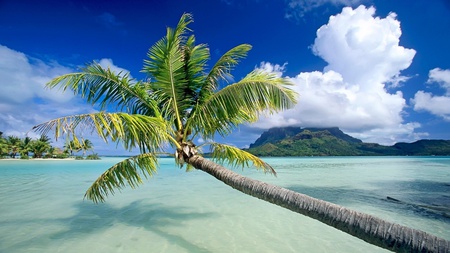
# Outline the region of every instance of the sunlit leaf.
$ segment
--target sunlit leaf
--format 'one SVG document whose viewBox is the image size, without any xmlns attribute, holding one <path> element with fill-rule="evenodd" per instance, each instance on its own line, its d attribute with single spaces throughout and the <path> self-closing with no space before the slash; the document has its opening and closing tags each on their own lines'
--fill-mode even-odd
<svg viewBox="0 0 450 253">
<path fill-rule="evenodd" d="M 84 197 L 91 200 L 96 203 L 100 202 L 104 202 L 106 197 L 110 194 L 114 195 L 115 190 L 119 190 L 128 185 L 133 188 L 135 188 L 143 183 L 143 178 L 147 179 L 155 174 L 157 170 L 157 158 L 154 154 L 146 153 L 147 154 L 142 154 L 128 158 L 116 164 L 104 172 L 91 186 L 87 191 Z"/>
<path fill-rule="evenodd" d="M 113 141 L 121 141 L 126 149 L 130 149 L 136 147 L 144 148 L 154 152 L 158 151 L 169 138 L 170 130 L 167 126 L 165 121 L 159 118 L 142 115 L 132 115 L 124 113 L 112 113 L 100 112 L 96 113 L 68 116 L 52 120 L 34 127 L 35 131 L 46 135 L 50 130 L 54 130 L 56 139 L 65 135 L 72 135 L 72 138 L 77 139 L 76 133 L 77 129 L 90 129 L 98 134 L 106 143 L 109 139 Z"/>
<path fill-rule="evenodd" d="M 268 164 L 261 159 L 243 150 L 236 147 L 224 144 L 218 143 L 208 143 L 212 149 L 212 158 L 216 160 L 221 163 L 226 162 L 232 166 L 249 167 L 250 163 L 258 169 L 262 169 L 266 173 L 270 173 L 276 175 L 275 170 Z"/>
</svg>

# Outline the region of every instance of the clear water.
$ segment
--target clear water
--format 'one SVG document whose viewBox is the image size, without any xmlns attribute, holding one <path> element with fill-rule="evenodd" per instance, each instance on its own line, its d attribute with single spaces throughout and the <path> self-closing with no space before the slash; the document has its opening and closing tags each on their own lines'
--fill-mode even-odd
<svg viewBox="0 0 450 253">
<path fill-rule="evenodd" d="M 171 158 L 162 159 L 158 174 L 138 189 L 127 189 L 108 198 L 106 203 L 96 205 L 83 199 L 84 192 L 102 172 L 122 158 L 104 158 L 99 161 L 0 161 L 0 252 L 211 252 L 387 252 L 314 220 L 240 193 L 200 171 L 189 172 L 176 168 Z M 423 230 L 450 241 L 450 157 L 329 157 L 325 158 L 270 158 L 266 159 L 278 172 L 277 178 L 249 169 L 236 171 L 250 177 L 275 184 L 405 225 Z M 387 200 L 388 196 L 402 202 Z"/>
</svg>

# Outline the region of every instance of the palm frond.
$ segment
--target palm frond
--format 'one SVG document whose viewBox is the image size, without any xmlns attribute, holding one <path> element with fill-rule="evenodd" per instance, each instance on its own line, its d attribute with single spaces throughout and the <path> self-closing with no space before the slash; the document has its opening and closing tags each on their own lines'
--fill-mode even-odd
<svg viewBox="0 0 450 253">
<path fill-rule="evenodd" d="M 127 113 L 132 114 L 140 114 L 150 116 L 160 117 L 161 115 L 157 102 L 154 97 L 151 88 L 150 84 L 145 82 L 139 81 L 135 85 L 131 86 L 131 93 L 127 100 L 126 104 L 124 103 L 122 108 L 126 108 Z"/>
<path fill-rule="evenodd" d="M 203 103 L 198 105 L 194 113 L 186 124 L 190 126 L 197 132 L 201 133 L 207 138 L 213 136 L 216 132 L 223 136 L 229 134 L 233 128 L 240 124 L 254 122 L 259 118 L 260 114 L 267 113 L 271 113 L 292 107 L 296 101 L 296 93 L 288 87 L 291 83 L 286 79 L 278 77 L 276 75 L 260 71 L 253 71 L 239 82 L 229 85 L 216 93 Z"/>
<path fill-rule="evenodd" d="M 180 97 L 186 84 L 185 74 L 183 70 L 185 66 L 184 61 L 184 54 L 182 48 L 186 40 L 185 35 L 189 30 L 187 26 L 193 21 L 191 14 L 184 14 L 175 29 L 167 28 L 167 35 L 152 46 L 147 54 L 149 59 L 144 61 L 144 67 L 142 71 L 150 75 L 154 80 L 152 83 L 152 87 L 159 103 L 166 104 L 170 99 L 172 110 L 170 111 L 166 111 L 174 114 L 167 117 L 173 117 L 176 121 L 177 128 L 182 129 L 182 116 L 179 111 L 180 105 L 178 104 L 184 97 Z"/>
<path fill-rule="evenodd" d="M 128 73 L 115 73 L 109 69 L 105 69 L 95 62 L 86 67 L 80 72 L 63 75 L 52 80 L 45 85 L 49 88 L 53 88 L 58 87 L 63 90 L 71 89 L 75 93 L 86 99 L 91 104 L 98 104 L 102 110 L 111 104 L 116 105 L 121 109 L 127 109 L 130 114 L 138 113 L 148 115 L 157 115 L 158 111 L 155 103 L 149 97 L 142 82 L 136 82 L 130 77 Z"/>
<path fill-rule="evenodd" d="M 221 57 L 216 63 L 210 71 L 201 84 L 201 87 L 197 90 L 198 95 L 195 100 L 195 104 L 192 105 L 192 109 L 188 118 L 196 114 L 199 109 L 199 105 L 203 105 L 215 92 L 219 85 L 220 81 L 228 82 L 228 80 L 232 77 L 230 73 L 234 67 L 239 63 L 239 60 L 246 57 L 248 52 L 251 48 L 251 45 L 246 44 L 242 44 L 233 48 L 221 56 Z M 232 125 L 236 125 L 233 122 Z M 187 123 L 191 124 L 192 122 Z"/>
<path fill-rule="evenodd" d="M 184 68 L 185 78 L 186 82 L 184 87 L 181 87 L 179 96 L 180 100 L 179 105 L 182 111 L 186 112 L 192 108 L 196 103 L 198 99 L 200 90 L 205 82 L 205 70 L 207 61 L 210 59 L 210 54 L 207 45 L 203 44 L 195 45 L 195 37 L 191 35 L 183 48 L 184 54 Z"/>
<path fill-rule="evenodd" d="M 124 113 L 111 113 L 100 112 L 96 113 L 76 115 L 58 118 L 33 127 L 33 130 L 42 134 L 46 134 L 53 130 L 56 138 L 66 135 L 72 135 L 75 139 L 77 130 L 81 131 L 86 130 L 97 133 L 106 143 L 109 138 L 113 141 L 118 141 L 123 142 L 125 148 L 130 149 L 134 147 L 138 147 L 143 151 L 149 150 L 153 152 L 159 150 L 163 143 L 169 140 L 170 128 L 168 128 L 165 121 L 158 117 L 151 117 L 143 115 L 132 115 Z"/>
<path fill-rule="evenodd" d="M 219 82 L 221 80 L 227 81 L 230 76 L 231 78 L 231 72 L 235 66 L 239 63 L 239 60 L 245 58 L 252 47 L 248 44 L 241 44 L 229 50 L 229 51 L 222 55 L 220 59 L 218 60 L 210 71 L 208 75 L 200 93 L 202 98 L 207 97 L 206 94 L 212 92 L 218 88 Z"/>
<path fill-rule="evenodd" d="M 248 167 L 251 163 L 258 169 L 262 169 L 266 173 L 270 173 L 276 176 L 276 171 L 268 164 L 261 159 L 254 155 L 236 147 L 224 144 L 218 143 L 212 142 L 214 143 L 208 143 L 212 149 L 212 158 L 220 162 L 227 162 L 233 166 Z"/>
<path fill-rule="evenodd" d="M 238 94 L 240 94 L 240 99 L 235 98 L 234 100 L 238 100 L 243 104 L 237 104 L 237 106 L 241 106 L 258 115 L 262 111 L 274 112 L 291 108 L 296 102 L 297 93 L 288 87 L 293 85 L 289 80 L 278 76 L 276 74 L 264 72 L 265 71 L 255 70 L 250 73 L 244 78 L 236 84 L 228 86 L 221 91 L 221 96 L 226 97 L 228 96 L 228 101 L 230 101 L 229 95 L 234 97 Z"/>
<path fill-rule="evenodd" d="M 126 159 L 116 164 L 104 172 L 89 188 L 85 194 L 85 198 L 89 199 L 96 203 L 105 201 L 106 197 L 110 194 L 114 195 L 115 190 L 120 190 L 127 186 L 134 188 L 143 183 L 142 176 L 147 179 L 155 174 L 157 170 L 157 158 L 154 154 L 146 153 L 131 157 Z"/>
</svg>

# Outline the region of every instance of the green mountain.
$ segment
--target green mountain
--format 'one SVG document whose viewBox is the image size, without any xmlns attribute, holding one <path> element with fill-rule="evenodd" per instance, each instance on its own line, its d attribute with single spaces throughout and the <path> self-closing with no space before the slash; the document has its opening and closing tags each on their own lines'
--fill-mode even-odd
<svg viewBox="0 0 450 253">
<path fill-rule="evenodd" d="M 432 155 L 443 156 L 450 155 L 450 140 L 421 140 L 411 143 L 397 143 L 392 146 L 386 146 L 374 143 L 365 143 L 360 140 L 346 134 L 336 127 L 332 128 L 313 128 L 285 127 L 283 128 L 272 128 L 262 134 L 247 150 L 254 155 L 263 156 L 379 156 L 388 155 L 395 156 L 399 155 L 422 156 L 428 156 Z"/>
</svg>

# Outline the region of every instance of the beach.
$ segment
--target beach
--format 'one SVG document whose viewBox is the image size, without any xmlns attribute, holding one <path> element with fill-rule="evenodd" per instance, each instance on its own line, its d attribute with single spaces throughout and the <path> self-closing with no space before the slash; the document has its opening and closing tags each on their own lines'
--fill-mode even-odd
<svg viewBox="0 0 450 253">
<path fill-rule="evenodd" d="M 71 160 L 75 160 L 75 158 L 32 158 L 28 159 L 10 158 L 2 158 L 0 161 L 60 161 Z"/>
</svg>

